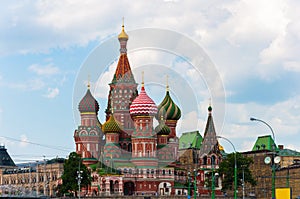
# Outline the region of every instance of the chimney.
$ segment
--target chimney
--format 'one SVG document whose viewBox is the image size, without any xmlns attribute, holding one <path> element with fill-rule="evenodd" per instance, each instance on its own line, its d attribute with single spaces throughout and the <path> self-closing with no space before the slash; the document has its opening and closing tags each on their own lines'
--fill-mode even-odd
<svg viewBox="0 0 300 199">
<path fill-rule="evenodd" d="M 284 145 L 278 145 L 278 147 L 281 151 L 282 150 L 284 149 Z"/>
</svg>

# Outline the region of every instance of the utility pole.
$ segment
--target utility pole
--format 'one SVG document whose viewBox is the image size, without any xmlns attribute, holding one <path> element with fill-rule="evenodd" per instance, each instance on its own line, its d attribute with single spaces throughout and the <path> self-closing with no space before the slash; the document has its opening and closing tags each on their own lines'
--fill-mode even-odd
<svg viewBox="0 0 300 199">
<path fill-rule="evenodd" d="M 197 193 L 197 171 L 198 170 L 194 169 L 194 199 L 196 199 Z"/>
</svg>

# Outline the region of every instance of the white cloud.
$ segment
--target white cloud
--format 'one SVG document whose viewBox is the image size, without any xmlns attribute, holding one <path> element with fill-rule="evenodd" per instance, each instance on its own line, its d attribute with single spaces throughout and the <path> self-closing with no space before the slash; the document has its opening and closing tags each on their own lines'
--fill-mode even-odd
<svg viewBox="0 0 300 199">
<path fill-rule="evenodd" d="M 24 134 L 20 136 L 20 142 L 21 140 L 20 145 L 21 147 L 25 147 L 28 146 L 29 142 L 28 144 L 28 139 L 26 135 L 24 135 Z"/>
<path fill-rule="evenodd" d="M 38 64 L 34 64 L 30 66 L 29 66 L 28 70 L 33 72 L 37 74 L 38 75 L 44 75 L 48 76 L 52 75 L 60 73 L 59 72 L 59 68 L 52 65 L 53 64 L 47 64 L 49 65 L 42 66 Z"/>
<path fill-rule="evenodd" d="M 34 91 L 42 89 L 45 85 L 45 82 L 42 80 L 38 78 L 34 79 L 28 80 L 27 81 L 19 83 L 16 82 L 12 83 L 7 83 L 8 87 L 16 89 L 19 89 L 23 91 Z"/>
<path fill-rule="evenodd" d="M 282 144 L 288 146 L 298 146 L 297 142 L 294 138 L 299 132 L 300 126 L 299 122 L 300 118 L 299 114 L 300 110 L 300 95 L 293 98 L 274 104 L 268 105 L 262 105 L 254 103 L 240 104 L 227 104 L 227 110 L 229 110 L 226 115 L 226 119 L 224 127 L 222 134 L 226 137 L 230 138 L 235 143 L 238 150 L 246 151 L 251 150 L 252 145 L 256 140 L 257 136 L 268 135 L 272 135 L 271 131 L 267 126 L 262 123 L 258 122 L 251 122 L 249 117 L 256 117 L 263 120 L 269 124 L 272 128 L 274 132 L 277 144 Z M 290 149 L 300 150 L 299 146 Z"/>
<path fill-rule="evenodd" d="M 48 93 L 44 95 L 44 97 L 48 98 L 52 98 L 50 99 L 57 97 L 59 93 L 59 89 L 57 88 L 48 88 L 47 92 Z"/>
</svg>

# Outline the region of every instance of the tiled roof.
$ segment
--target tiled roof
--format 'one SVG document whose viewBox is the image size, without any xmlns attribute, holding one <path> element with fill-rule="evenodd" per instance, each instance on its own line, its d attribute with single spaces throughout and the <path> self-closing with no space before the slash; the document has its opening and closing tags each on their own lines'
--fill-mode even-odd
<svg viewBox="0 0 300 199">
<path fill-rule="evenodd" d="M 272 148 L 273 144 L 274 144 L 274 141 L 271 136 L 272 135 L 265 135 L 267 136 L 262 136 L 258 137 L 252 149 L 252 151 L 265 150 L 270 150 L 271 152 Z M 276 145 L 276 147 L 276 152 L 278 149 Z"/>
<path fill-rule="evenodd" d="M 96 114 L 99 110 L 99 105 L 97 101 L 92 95 L 89 88 L 88 90 L 87 88 L 87 91 L 85 95 L 81 100 L 78 107 L 80 112 L 96 112 Z"/>
<path fill-rule="evenodd" d="M 118 64 L 112 81 L 113 84 L 120 83 L 136 83 L 132 72 L 131 69 L 128 59 L 127 54 L 121 54 L 119 58 Z"/>
<path fill-rule="evenodd" d="M 179 140 L 179 149 L 184 149 L 193 148 L 200 149 L 201 145 L 203 139 L 199 132 L 200 131 L 195 131 L 191 132 L 187 132 L 182 134 Z"/>
<path fill-rule="evenodd" d="M 279 149 L 278 155 L 281 156 L 289 156 L 300 157 L 300 152 L 294 150 L 286 149 L 281 149 L 280 151 Z"/>
<path fill-rule="evenodd" d="M 15 163 L 13 161 L 10 156 L 7 152 L 7 150 L 4 146 L 0 146 L 0 168 L 3 167 L 16 167 Z"/>
</svg>

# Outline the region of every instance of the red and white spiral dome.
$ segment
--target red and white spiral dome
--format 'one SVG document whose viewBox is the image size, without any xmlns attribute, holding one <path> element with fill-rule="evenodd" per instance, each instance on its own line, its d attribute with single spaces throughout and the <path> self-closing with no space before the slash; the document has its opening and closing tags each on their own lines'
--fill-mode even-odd
<svg viewBox="0 0 300 199">
<path fill-rule="evenodd" d="M 138 97 L 136 97 L 130 106 L 130 115 L 133 116 L 152 116 L 156 115 L 158 110 L 157 107 L 152 99 L 148 96 L 146 92 L 143 84 L 142 83 L 141 91 Z"/>
</svg>

